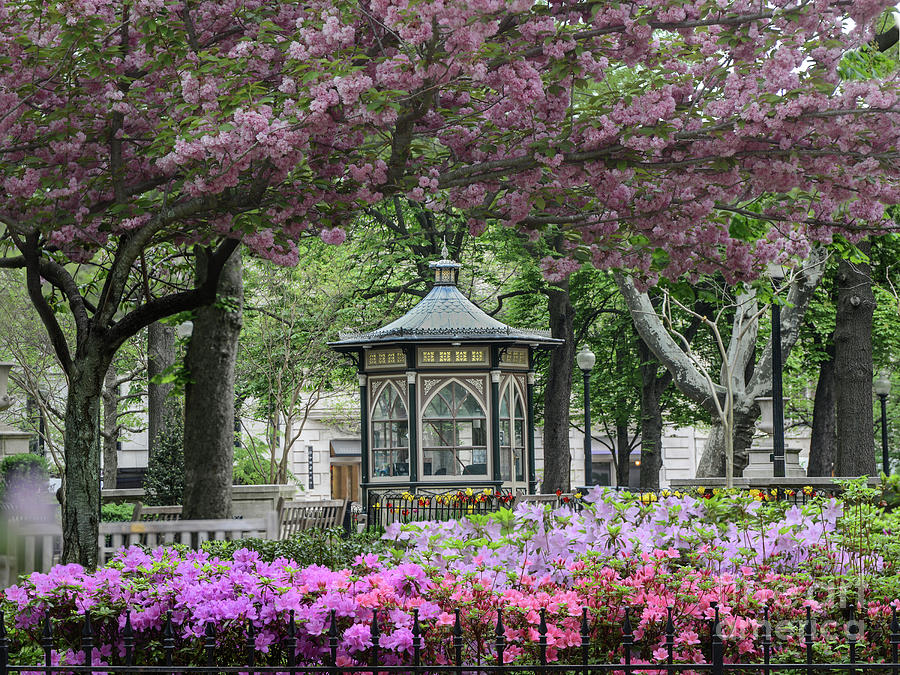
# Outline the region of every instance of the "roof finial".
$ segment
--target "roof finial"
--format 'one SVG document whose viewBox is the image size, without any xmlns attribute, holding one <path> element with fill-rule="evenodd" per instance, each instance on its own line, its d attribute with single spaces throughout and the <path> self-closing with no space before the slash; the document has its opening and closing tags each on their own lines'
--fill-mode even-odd
<svg viewBox="0 0 900 675">
<path fill-rule="evenodd" d="M 449 254 L 446 241 L 446 236 L 444 236 L 443 239 L 443 245 L 441 251 L 441 256 L 444 260 L 448 259 Z"/>
</svg>

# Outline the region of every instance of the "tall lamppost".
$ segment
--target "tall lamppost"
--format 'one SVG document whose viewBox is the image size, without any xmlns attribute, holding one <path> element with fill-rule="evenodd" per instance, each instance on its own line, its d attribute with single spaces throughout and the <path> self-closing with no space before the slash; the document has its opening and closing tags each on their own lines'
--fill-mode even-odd
<svg viewBox="0 0 900 675">
<path fill-rule="evenodd" d="M 890 475 L 890 465 L 888 451 L 888 441 L 886 411 L 886 401 L 891 389 L 891 382 L 888 371 L 882 370 L 878 378 L 874 384 L 874 389 L 880 400 L 881 412 L 882 454 L 883 470 L 886 475 Z"/>
<path fill-rule="evenodd" d="M 772 340 L 772 368 L 773 428 L 773 477 L 785 477 L 784 412 L 784 405 L 782 381 L 782 361 L 780 305 L 774 299 L 771 306 Z M 785 277 L 785 270 L 781 265 L 769 264 L 768 269 L 768 274 L 776 288 Z"/>
<path fill-rule="evenodd" d="M 590 486 L 592 482 L 591 424 L 590 415 L 590 374 L 596 360 L 596 356 L 585 343 L 576 356 L 576 361 L 583 374 L 584 382 L 584 424 L 585 428 L 584 449 L 584 458 L 585 486 Z"/>
</svg>

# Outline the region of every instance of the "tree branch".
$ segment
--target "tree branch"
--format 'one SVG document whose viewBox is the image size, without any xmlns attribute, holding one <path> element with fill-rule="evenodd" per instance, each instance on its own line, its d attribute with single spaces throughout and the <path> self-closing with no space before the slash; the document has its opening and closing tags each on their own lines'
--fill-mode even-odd
<svg viewBox="0 0 900 675">
<path fill-rule="evenodd" d="M 107 337 L 110 349 L 114 351 L 129 338 L 145 327 L 163 318 L 179 312 L 191 310 L 215 301 L 220 274 L 227 260 L 241 242 L 236 239 L 229 238 L 224 240 L 210 256 L 207 269 L 207 277 L 200 286 L 194 289 L 148 300 L 145 304 L 130 312 L 110 327 Z"/>
<path fill-rule="evenodd" d="M 711 414 L 718 415 L 717 404 L 717 397 L 726 395 L 725 389 L 713 383 L 712 388 L 707 380 L 695 366 L 663 325 L 647 294 L 638 291 L 632 279 L 617 270 L 614 277 L 629 310 L 638 333 L 663 366 L 672 372 L 673 380 L 677 388 L 688 397 L 697 402 Z"/>
</svg>

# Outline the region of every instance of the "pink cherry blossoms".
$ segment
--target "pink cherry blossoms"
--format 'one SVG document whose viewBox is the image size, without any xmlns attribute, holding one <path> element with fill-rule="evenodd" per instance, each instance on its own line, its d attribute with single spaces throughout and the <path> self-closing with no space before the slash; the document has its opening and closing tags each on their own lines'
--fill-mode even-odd
<svg viewBox="0 0 900 675">
<path fill-rule="evenodd" d="M 729 279 L 748 278 L 767 261 L 805 255 L 812 242 L 862 234 L 883 225 L 884 205 L 900 202 L 897 146 L 900 127 L 896 79 L 841 82 L 837 67 L 843 53 L 868 39 L 871 23 L 889 3 L 883 0 L 751 3 L 744 0 L 651 0 L 627 5 L 554 0 L 411 0 L 276 2 L 269 0 L 179 2 L 87 0 L 61 4 L 0 0 L 0 219 L 17 237 L 35 236 L 74 259 L 86 259 L 113 237 L 141 231 L 148 240 L 242 238 L 259 253 L 290 265 L 300 233 L 311 228 L 335 243 L 361 207 L 400 192 L 434 207 L 466 210 L 476 232 L 491 217 L 533 234 L 549 223 L 576 231 L 594 265 L 666 273 L 725 271 Z M 767 234 L 750 242 L 729 232 L 732 215 L 749 213 L 772 224 Z M 762 196 L 773 196 L 761 214 L 750 205 Z"/>
</svg>

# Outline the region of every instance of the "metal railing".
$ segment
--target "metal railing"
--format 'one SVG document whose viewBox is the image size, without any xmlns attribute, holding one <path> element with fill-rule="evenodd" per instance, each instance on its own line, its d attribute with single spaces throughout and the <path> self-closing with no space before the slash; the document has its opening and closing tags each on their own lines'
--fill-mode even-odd
<svg viewBox="0 0 900 675">
<path fill-rule="evenodd" d="M 512 508 L 521 502 L 543 503 L 555 506 L 567 505 L 578 511 L 583 507 L 584 491 L 552 494 L 524 495 L 514 495 L 508 492 L 452 490 L 444 492 L 414 494 L 395 492 L 371 494 L 366 514 L 366 528 L 372 530 L 383 529 L 391 524 L 434 520 L 439 521 L 463 518 L 468 515 L 492 513 L 504 507 Z M 819 496 L 839 496 L 843 490 L 838 484 L 812 488 L 795 486 L 787 487 L 764 487 L 736 486 L 731 489 L 763 501 L 785 501 L 797 505 L 805 504 Z M 690 496 L 698 499 L 711 498 L 723 492 L 725 488 L 710 486 L 690 486 L 663 488 L 631 488 L 604 486 L 603 489 L 622 494 L 629 494 L 645 503 L 649 503 L 668 496 Z"/>
<path fill-rule="evenodd" d="M 592 630 L 597 628 L 587 608 L 583 608 L 580 619 L 580 645 L 547 652 L 554 643 L 550 640 L 545 611 L 542 607 L 536 637 L 513 659 L 505 658 L 506 650 L 513 646 L 507 639 L 502 608 L 492 612 L 487 625 L 479 619 L 479 638 L 464 630 L 459 608 L 448 637 L 430 638 L 416 608 L 412 616 L 411 643 L 402 651 L 388 649 L 380 643 L 387 635 L 386 609 L 373 611 L 369 644 L 351 655 L 342 646 L 335 609 L 330 612 L 328 629 L 314 635 L 304 632 L 291 611 L 284 625 L 267 624 L 264 630 L 277 632 L 279 639 L 263 653 L 255 644 L 259 628 L 251 622 L 229 626 L 229 639 L 242 645 L 236 658 L 234 649 L 221 649 L 213 623 L 206 623 L 202 638 L 191 641 L 176 637 L 170 610 L 161 630 L 133 631 L 130 612 L 120 630 L 118 615 L 98 621 L 86 614 L 82 623 L 43 621 L 43 630 L 35 642 L 43 652 L 43 663 L 14 663 L 10 658 L 11 643 L 0 612 L 0 673 L 42 672 L 48 675 L 59 673 L 269 673 L 298 674 L 401 673 L 408 675 L 530 673 L 534 674 L 615 672 L 622 673 L 735 673 L 750 674 L 834 672 L 899 675 L 900 624 L 895 608 L 877 655 L 864 662 L 860 657 L 863 628 L 852 617 L 846 625 L 846 659 L 839 662 L 815 660 L 816 625 L 807 607 L 805 620 L 797 626 L 802 636 L 787 653 L 765 611 L 761 639 L 754 644 L 760 656 L 759 661 L 731 662 L 735 651 L 713 602 L 714 617 L 710 619 L 698 653 L 691 662 L 679 662 L 675 647 L 678 636 L 670 608 L 652 660 L 645 656 L 655 647 L 638 640 L 626 609 L 615 649 L 592 640 Z M 78 633 L 81 641 L 74 659 L 86 665 L 60 663 L 57 646 Z M 100 648 L 118 640 L 122 646 L 100 657 Z M 800 656 L 800 660 L 785 661 L 784 656 Z"/>
</svg>

